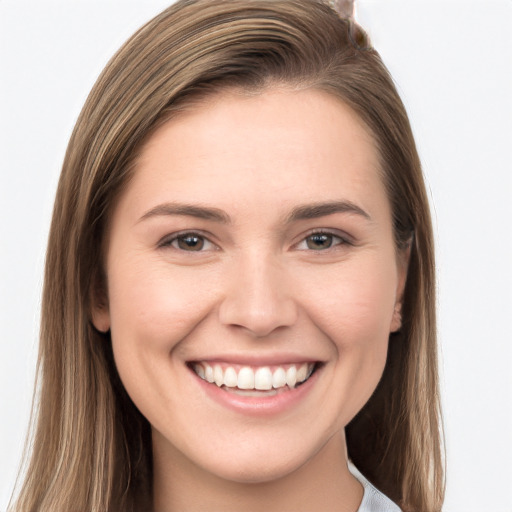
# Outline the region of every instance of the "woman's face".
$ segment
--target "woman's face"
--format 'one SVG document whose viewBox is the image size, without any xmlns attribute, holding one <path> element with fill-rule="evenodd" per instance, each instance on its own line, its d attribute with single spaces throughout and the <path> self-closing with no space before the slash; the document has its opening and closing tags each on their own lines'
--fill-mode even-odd
<svg viewBox="0 0 512 512">
<path fill-rule="evenodd" d="M 390 207 L 379 173 L 378 155 L 372 139 L 355 114 L 336 98 L 318 91 L 270 90 L 255 96 L 225 92 L 163 125 L 144 146 L 133 177 L 114 210 L 110 226 L 106 262 L 108 307 L 94 310 L 94 323 L 101 330 L 111 329 L 114 357 L 122 382 L 136 406 L 152 425 L 155 458 L 166 456 L 230 480 L 249 482 L 273 480 L 297 469 L 331 445 L 373 392 L 385 367 L 389 333 L 399 328 L 399 304 L 406 269 L 394 246 Z"/>
</svg>

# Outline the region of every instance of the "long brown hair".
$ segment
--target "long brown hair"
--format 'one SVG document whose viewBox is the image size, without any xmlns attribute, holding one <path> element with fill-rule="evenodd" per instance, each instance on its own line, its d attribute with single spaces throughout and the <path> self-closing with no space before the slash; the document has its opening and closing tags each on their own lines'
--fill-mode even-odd
<svg viewBox="0 0 512 512">
<path fill-rule="evenodd" d="M 141 145 L 159 125 L 196 99 L 231 86 L 256 93 L 274 85 L 322 89 L 339 98 L 360 116 L 375 140 L 381 159 L 381 171 L 391 205 L 397 249 L 412 244 L 405 292 L 401 333 L 391 335 L 386 368 L 376 392 L 346 428 L 348 453 L 360 471 L 407 512 L 439 512 L 444 496 L 444 481 L 437 368 L 434 255 L 431 221 L 420 163 L 406 112 L 390 77 L 377 52 L 371 46 L 363 31 L 319 0 L 180 0 L 140 29 L 110 61 L 88 97 L 69 142 L 56 197 L 48 247 L 43 295 L 38 378 L 39 392 L 31 456 L 24 482 L 13 510 L 26 512 L 123 511 L 146 510 L 152 493 L 150 426 L 125 393 L 114 366 L 109 334 L 98 333 L 91 324 L 91 302 L 102 281 L 102 250 L 109 213 L 130 177 Z"/>
</svg>

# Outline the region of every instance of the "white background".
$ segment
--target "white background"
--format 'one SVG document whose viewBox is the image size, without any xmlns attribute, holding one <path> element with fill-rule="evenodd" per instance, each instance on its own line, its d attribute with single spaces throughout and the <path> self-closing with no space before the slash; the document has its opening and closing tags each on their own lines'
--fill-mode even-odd
<svg viewBox="0 0 512 512">
<path fill-rule="evenodd" d="M 441 362 L 448 465 L 446 512 L 512 512 L 512 255 L 512 0 L 467 1 L 357 0 L 357 15 L 389 67 L 410 114 L 431 195 L 437 239 Z M 0 512 L 5 510 L 14 483 L 29 416 L 36 356 L 41 283 L 46 240 L 54 193 L 68 137 L 87 94 L 107 60 L 133 31 L 169 4 L 169 0 L 60 0 L 0 0 L 0 431 Z"/>
</svg>

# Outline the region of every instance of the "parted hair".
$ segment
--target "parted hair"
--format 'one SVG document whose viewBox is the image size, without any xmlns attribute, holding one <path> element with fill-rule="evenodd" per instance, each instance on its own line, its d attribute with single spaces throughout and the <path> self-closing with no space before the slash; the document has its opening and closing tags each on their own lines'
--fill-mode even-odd
<svg viewBox="0 0 512 512">
<path fill-rule="evenodd" d="M 319 0 L 179 0 L 136 32 L 114 56 L 96 82 L 77 121 L 68 146 L 57 191 L 47 251 L 43 293 L 38 369 L 32 429 L 23 476 L 10 510 L 18 512 L 135 512 L 151 510 L 152 462 L 150 426 L 130 400 L 121 383 L 114 364 L 109 333 L 99 333 L 91 323 L 91 311 L 103 281 L 102 255 L 110 211 L 131 177 L 141 146 L 159 126 L 197 100 L 230 87 L 256 94 L 274 86 L 322 89 L 346 104 L 361 118 L 378 149 L 381 175 L 391 206 L 397 251 L 410 246 L 410 259 L 402 312 L 402 329 L 390 337 L 387 362 L 381 381 L 371 398 L 346 427 L 348 454 L 360 471 L 406 512 L 440 512 L 444 495 L 443 447 L 437 364 L 434 249 L 428 198 L 409 120 L 389 73 L 361 28 Z"/>
</svg>

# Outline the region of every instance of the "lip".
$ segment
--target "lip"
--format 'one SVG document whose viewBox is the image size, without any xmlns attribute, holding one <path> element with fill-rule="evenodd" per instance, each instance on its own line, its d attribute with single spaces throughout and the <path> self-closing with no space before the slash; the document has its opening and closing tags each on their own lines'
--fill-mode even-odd
<svg viewBox="0 0 512 512">
<path fill-rule="evenodd" d="M 220 354 L 210 356 L 202 357 L 201 356 L 189 358 L 187 364 L 197 361 L 211 364 L 222 363 L 226 363 L 230 365 L 259 367 L 257 366 L 278 366 L 294 364 L 300 365 L 300 364 L 312 362 L 323 364 L 325 361 L 313 355 L 308 357 L 291 353 L 283 353 L 278 355 L 274 354 L 269 356 L 262 355 L 236 354 L 228 354 L 224 355 Z"/>
<path fill-rule="evenodd" d="M 225 390 L 200 378 L 191 368 L 187 368 L 196 384 L 207 397 L 223 407 L 240 414 L 252 416 L 262 416 L 277 415 L 283 413 L 296 406 L 306 397 L 315 385 L 323 368 L 323 364 L 319 364 L 311 376 L 302 384 L 292 389 L 288 388 L 274 395 L 257 397 L 249 396 L 242 396 Z M 246 358 L 243 362 L 237 358 L 237 362 L 242 364 L 253 365 L 267 364 L 276 365 L 276 359 L 274 357 L 271 364 L 268 360 L 256 363 L 252 358 L 250 364 Z M 214 362 L 214 359 L 208 359 L 209 362 Z M 286 360 L 290 364 L 290 358 Z M 224 357 L 223 362 L 227 362 Z M 297 362 L 296 357 L 294 362 Z"/>
</svg>

